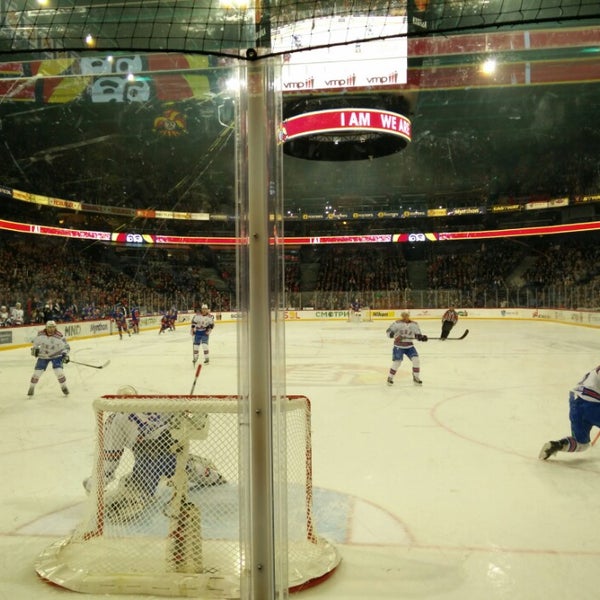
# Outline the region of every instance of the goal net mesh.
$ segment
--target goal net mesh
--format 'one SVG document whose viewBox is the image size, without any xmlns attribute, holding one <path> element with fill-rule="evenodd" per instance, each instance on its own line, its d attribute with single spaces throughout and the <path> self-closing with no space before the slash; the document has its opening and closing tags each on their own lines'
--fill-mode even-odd
<svg viewBox="0 0 600 600">
<path fill-rule="evenodd" d="M 365 322 L 372 322 L 372 313 L 370 307 L 366 306 L 367 307 L 362 307 L 358 310 L 348 309 L 348 321 L 356 323 Z"/>
<path fill-rule="evenodd" d="M 240 428 L 245 426 L 237 396 L 104 396 L 94 402 L 97 423 L 95 463 L 91 477 L 86 482 L 89 494 L 84 517 L 69 538 L 51 545 L 39 558 L 35 569 L 43 579 L 74 591 L 113 594 L 146 594 L 208 598 L 237 598 L 240 593 L 241 577 L 245 567 L 244 549 L 240 542 L 240 514 L 245 482 L 240 473 Z M 313 519 L 313 497 L 311 475 L 310 406 L 307 397 L 289 396 L 284 403 L 281 438 L 285 443 L 280 462 L 285 479 L 287 501 L 288 589 L 306 586 L 332 572 L 340 560 L 334 546 L 318 536 Z M 134 445 L 127 442 L 127 428 L 140 433 Z"/>
<path fill-rule="evenodd" d="M 439 33 L 450 34 L 467 30 L 481 30 L 559 22 L 564 25 L 575 25 L 589 19 L 598 18 L 600 11 L 596 0 L 506 1 L 375 0 L 349 1 L 334 0 L 251 2 L 236 0 L 157 0 L 151 3 L 140 0 L 109 0 L 102 2 L 71 0 L 53 0 L 52 6 L 39 2 L 13 0 L 3 3 L 0 15 L 0 52 L 71 50 L 95 48 L 99 50 L 148 51 L 201 53 L 246 58 L 248 49 L 261 48 L 260 55 L 265 56 L 278 52 L 271 46 L 271 37 L 277 30 L 286 32 L 285 52 L 301 52 L 320 47 L 381 39 L 388 36 L 385 21 L 405 14 L 413 26 L 407 34 Z M 297 43 L 295 24 L 310 21 L 330 22 L 330 37 L 303 35 L 301 48 Z M 351 17 L 360 17 L 360 21 L 353 21 Z"/>
</svg>

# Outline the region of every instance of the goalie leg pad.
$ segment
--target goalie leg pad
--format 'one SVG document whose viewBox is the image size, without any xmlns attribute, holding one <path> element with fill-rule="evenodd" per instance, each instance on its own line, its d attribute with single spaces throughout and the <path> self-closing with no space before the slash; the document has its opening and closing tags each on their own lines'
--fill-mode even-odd
<svg viewBox="0 0 600 600">
<path fill-rule="evenodd" d="M 150 502 L 150 497 L 141 492 L 135 493 L 133 490 L 128 493 L 122 494 L 112 499 L 106 506 L 106 516 L 113 522 L 127 523 L 134 520 L 142 514 Z"/>
<path fill-rule="evenodd" d="M 132 475 L 130 474 L 121 478 L 117 488 L 113 494 L 108 495 L 106 505 L 106 517 L 115 523 L 126 523 L 134 520 L 141 515 L 151 500 L 151 496 L 135 485 Z"/>
</svg>

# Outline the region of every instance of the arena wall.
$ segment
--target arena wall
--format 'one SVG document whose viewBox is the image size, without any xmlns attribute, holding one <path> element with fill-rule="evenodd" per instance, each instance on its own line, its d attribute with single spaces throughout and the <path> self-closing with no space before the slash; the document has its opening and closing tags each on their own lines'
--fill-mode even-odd
<svg viewBox="0 0 600 600">
<path fill-rule="evenodd" d="M 588 311 L 577 311 L 562 309 L 507 309 L 503 308 L 493 309 L 474 308 L 462 309 L 457 308 L 461 324 L 468 326 L 468 322 L 474 320 L 522 320 L 561 323 L 569 325 L 600 328 L 600 312 Z M 114 322 L 109 319 L 75 322 L 69 323 L 58 323 L 58 328 L 71 340 L 96 338 L 118 334 Z M 6 327 L 0 329 L 0 350 L 8 350 L 28 346 L 42 326 L 38 324 L 34 326 Z M 284 312 L 285 321 L 348 321 L 348 310 L 332 311 L 328 310 L 289 310 Z M 440 320 L 444 309 L 410 309 L 411 317 L 417 321 Z M 403 309 L 377 309 L 370 312 L 373 321 L 392 321 L 399 318 Z M 150 315 L 140 318 L 140 331 L 155 330 L 160 328 L 161 315 Z M 241 312 L 217 312 L 214 319 L 220 323 L 234 323 L 243 317 Z M 189 324 L 194 313 L 179 313 L 178 326 Z"/>
</svg>

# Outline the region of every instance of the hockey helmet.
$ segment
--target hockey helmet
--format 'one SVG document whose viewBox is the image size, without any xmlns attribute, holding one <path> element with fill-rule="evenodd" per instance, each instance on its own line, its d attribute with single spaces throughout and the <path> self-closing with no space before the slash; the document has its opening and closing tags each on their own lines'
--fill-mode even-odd
<svg viewBox="0 0 600 600">
<path fill-rule="evenodd" d="M 133 386 L 129 385 L 125 385 L 120 387 L 117 391 L 117 395 L 122 396 L 124 396 L 137 395 L 137 391 Z"/>
<path fill-rule="evenodd" d="M 53 320 L 48 320 L 46 323 L 46 328 L 56 328 L 56 322 Z"/>
</svg>

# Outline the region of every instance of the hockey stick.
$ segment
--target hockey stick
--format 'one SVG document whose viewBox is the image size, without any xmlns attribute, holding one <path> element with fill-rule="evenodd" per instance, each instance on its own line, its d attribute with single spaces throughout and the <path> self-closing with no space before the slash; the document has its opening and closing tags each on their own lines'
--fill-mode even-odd
<svg viewBox="0 0 600 600">
<path fill-rule="evenodd" d="M 76 361 L 71 359 L 69 362 L 73 364 L 75 364 L 88 367 L 97 369 L 101 369 L 104 368 L 110 364 L 110 359 L 103 364 L 101 365 L 94 365 Z"/>
<path fill-rule="evenodd" d="M 592 446 L 594 446 L 600 437 L 600 431 L 598 431 L 598 432 L 592 440 L 591 443 Z"/>
<path fill-rule="evenodd" d="M 191 390 L 189 395 L 192 395 L 194 391 L 202 366 L 202 364 L 198 364 L 197 368 L 196 369 L 194 380 L 192 385 Z"/>
<path fill-rule="evenodd" d="M 465 339 L 469 332 L 469 329 L 466 329 L 463 334 L 459 337 L 450 337 L 444 339 L 448 340 L 460 340 Z M 440 340 L 445 338 L 437 337 L 428 337 L 428 339 L 435 340 Z"/>
</svg>

